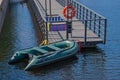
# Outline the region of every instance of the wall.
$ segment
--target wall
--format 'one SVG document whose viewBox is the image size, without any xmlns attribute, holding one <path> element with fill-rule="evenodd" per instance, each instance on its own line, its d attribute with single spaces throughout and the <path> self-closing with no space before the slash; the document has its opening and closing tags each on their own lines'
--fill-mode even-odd
<svg viewBox="0 0 120 80">
<path fill-rule="evenodd" d="M 33 18 L 34 23 L 36 24 L 37 32 L 38 33 L 37 36 L 39 33 L 39 37 L 40 41 L 38 42 L 42 43 L 43 40 L 44 42 L 46 35 L 46 31 L 45 22 L 43 18 L 40 13 L 40 10 L 38 5 L 39 5 L 37 0 L 29 0 L 28 2 L 28 6 L 30 11 Z"/>
<path fill-rule="evenodd" d="M 0 0 L 0 32 L 1 32 L 3 24 L 5 18 L 8 5 L 9 0 Z"/>
</svg>

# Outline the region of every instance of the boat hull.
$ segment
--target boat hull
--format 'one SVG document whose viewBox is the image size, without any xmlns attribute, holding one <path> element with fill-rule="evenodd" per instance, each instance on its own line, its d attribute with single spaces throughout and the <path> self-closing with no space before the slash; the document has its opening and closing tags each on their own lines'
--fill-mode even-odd
<svg viewBox="0 0 120 80">
<path fill-rule="evenodd" d="M 72 57 L 76 55 L 76 53 L 75 53 L 61 57 L 49 60 L 50 61 L 46 61 L 39 63 L 41 64 L 34 65 L 34 63 L 29 64 L 28 65 L 24 70 L 29 71 L 34 69 L 40 67 L 53 63 L 63 60 L 67 58 L 68 58 Z M 32 66 L 30 65 L 32 64 Z"/>
<path fill-rule="evenodd" d="M 78 50 L 78 46 L 77 42 L 70 41 L 66 40 L 67 41 L 62 41 L 50 44 L 43 46 L 34 47 L 32 48 L 19 51 L 16 52 L 12 57 L 9 63 L 12 63 L 20 61 L 21 59 L 28 58 L 29 55 L 33 55 L 32 56 L 31 62 L 30 60 L 29 63 L 24 70 L 31 70 L 36 68 L 39 67 L 52 63 L 68 58 L 73 56 L 76 55 L 76 54 Z"/>
</svg>

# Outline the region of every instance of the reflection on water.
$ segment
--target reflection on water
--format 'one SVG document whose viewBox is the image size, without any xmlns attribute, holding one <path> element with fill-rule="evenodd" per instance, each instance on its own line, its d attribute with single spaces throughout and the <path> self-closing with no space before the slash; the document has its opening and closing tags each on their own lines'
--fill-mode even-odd
<svg viewBox="0 0 120 80">
<path fill-rule="evenodd" d="M 20 2 L 14 2 L 16 3 L 11 3 L 9 7 L 9 9 L 7 13 L 6 19 L 4 24 L 3 29 L 0 36 L 0 80 L 2 79 L 3 80 L 7 80 L 9 79 L 8 77 L 11 76 L 10 78 L 11 80 L 14 80 L 15 79 L 14 74 L 16 73 L 14 69 L 18 67 L 14 67 L 7 64 L 8 61 L 13 54 L 13 52 L 17 51 L 18 50 L 31 47 L 37 45 L 37 39 L 35 35 L 35 33 L 34 26 L 32 21 L 31 16 L 26 5 L 27 4 L 20 4 Z M 7 78 L 8 78 L 8 79 L 5 79 Z M 13 75 L 13 78 L 12 76 Z"/>
<path fill-rule="evenodd" d="M 82 70 L 81 71 L 82 75 L 81 73 L 82 77 L 83 80 L 89 80 L 87 79 L 94 80 L 106 80 L 106 76 L 104 75 L 105 73 L 104 74 L 105 70 L 104 72 L 105 62 L 105 54 L 101 51 L 103 50 L 97 49 L 93 49 L 95 50 L 83 50 L 85 51 L 81 53 L 83 53 L 83 60 L 81 65 L 80 65 Z"/>
<path fill-rule="evenodd" d="M 103 0 L 105 1 L 101 0 L 77 0 L 81 2 L 90 8 L 91 8 L 101 14 L 106 17 L 108 21 L 107 32 L 107 44 L 105 45 L 99 45 L 99 47 L 103 50 L 102 53 L 103 54 L 104 52 L 105 56 L 105 61 L 103 62 L 104 66 L 103 71 L 104 74 L 107 79 L 108 80 L 119 80 L 120 78 L 120 53 L 119 49 L 120 50 L 120 24 L 119 20 L 120 14 L 120 9 L 119 11 L 120 7 L 120 0 Z"/>
<path fill-rule="evenodd" d="M 28 72 L 23 70 L 26 65 L 26 62 L 22 63 L 19 63 L 15 65 L 8 65 L 8 61 L 15 51 L 26 48 L 27 48 L 38 45 L 37 44 L 38 39 L 36 36 L 34 26 L 32 21 L 31 16 L 25 3 L 17 2 L 19 1 L 13 2 L 16 0 L 11 0 L 13 1 L 10 6 L 9 9 L 5 22 L 0 38 L 0 80 L 108 80 L 112 79 L 115 80 L 119 80 L 120 69 L 119 67 L 120 63 L 119 58 L 120 57 L 119 53 L 120 47 L 116 44 L 120 44 L 120 41 L 116 38 L 114 37 L 112 38 L 117 40 L 119 41 L 113 42 L 111 39 L 110 41 L 108 40 L 106 45 L 104 46 L 99 46 L 100 48 L 86 50 L 86 49 L 81 52 L 83 54 L 77 55 L 77 59 L 76 57 L 55 63 L 39 68 L 33 71 Z"/>
</svg>

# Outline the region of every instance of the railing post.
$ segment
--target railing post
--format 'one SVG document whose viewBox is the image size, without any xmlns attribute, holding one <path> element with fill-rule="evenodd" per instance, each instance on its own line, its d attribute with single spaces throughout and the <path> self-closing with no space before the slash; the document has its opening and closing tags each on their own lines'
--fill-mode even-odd
<svg viewBox="0 0 120 80">
<path fill-rule="evenodd" d="M 86 20 L 88 20 L 88 9 L 86 9 Z"/>
<path fill-rule="evenodd" d="M 82 7 L 80 4 L 80 15 L 79 16 L 81 17 L 79 17 L 81 21 L 82 14 L 81 16 L 82 10 L 81 11 Z"/>
<path fill-rule="evenodd" d="M 101 25 L 100 27 L 101 23 L 101 17 L 99 17 L 98 29 L 98 35 L 100 38 L 100 29 Z"/>
<path fill-rule="evenodd" d="M 84 38 L 84 44 L 86 44 L 87 40 L 87 20 L 85 20 L 85 27 Z"/>
<path fill-rule="evenodd" d="M 105 19 L 105 23 L 104 30 L 104 42 L 103 42 L 105 45 L 106 41 L 106 35 L 107 23 L 107 19 Z"/>
<path fill-rule="evenodd" d="M 93 30 L 95 34 L 96 30 L 95 32 L 96 28 L 96 14 L 94 14 L 94 30 Z"/>
<path fill-rule="evenodd" d="M 92 18 L 92 11 L 90 11 L 90 18 L 89 29 L 91 30 Z"/>
<path fill-rule="evenodd" d="M 84 14 L 85 8 L 83 7 L 82 19 L 82 20 L 84 24 Z"/>
<path fill-rule="evenodd" d="M 47 23 L 47 19 L 45 23 L 46 23 L 46 38 L 48 44 L 48 32 Z M 45 6 L 46 18 L 47 16 L 47 0 L 45 0 Z"/>
<path fill-rule="evenodd" d="M 76 5 L 77 17 L 79 20 L 79 13 L 78 15 L 79 10 L 79 7 L 77 3 Z"/>
</svg>

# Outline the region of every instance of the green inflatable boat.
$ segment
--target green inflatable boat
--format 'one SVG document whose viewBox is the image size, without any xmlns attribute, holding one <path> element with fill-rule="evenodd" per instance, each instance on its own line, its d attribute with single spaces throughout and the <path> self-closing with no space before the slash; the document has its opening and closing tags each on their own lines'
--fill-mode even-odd
<svg viewBox="0 0 120 80">
<path fill-rule="evenodd" d="M 69 57 L 73 56 L 77 53 L 78 49 L 78 45 L 77 42 L 65 40 L 65 41 L 56 42 L 54 43 L 42 46 L 33 47 L 31 48 L 19 51 L 16 52 L 12 57 L 9 62 L 9 64 L 15 63 L 20 61 L 26 58 L 27 59 L 29 60 L 29 64 L 26 66 L 25 70 L 31 70 L 41 66 L 47 65 L 47 64 L 55 62 Z"/>
</svg>

